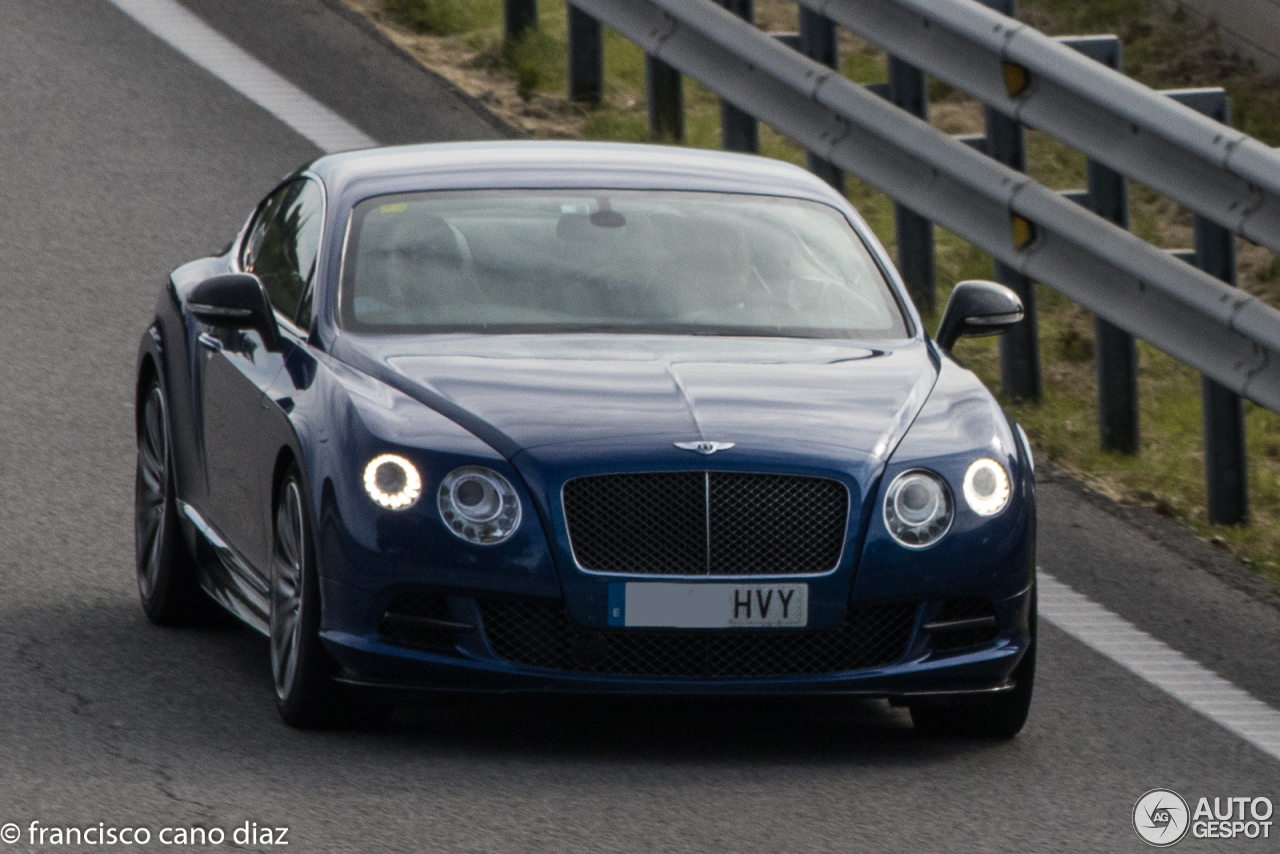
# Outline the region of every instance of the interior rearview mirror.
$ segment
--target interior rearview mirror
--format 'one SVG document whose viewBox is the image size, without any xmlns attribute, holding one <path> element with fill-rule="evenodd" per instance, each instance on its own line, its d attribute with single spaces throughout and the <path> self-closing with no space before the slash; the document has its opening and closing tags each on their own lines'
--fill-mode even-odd
<svg viewBox="0 0 1280 854">
<path fill-rule="evenodd" d="M 1024 309 L 1021 300 L 1011 289 L 997 283 L 977 280 L 962 281 L 955 286 L 944 310 L 935 338 L 937 345 L 944 350 L 950 351 L 959 337 L 978 337 L 1001 334 L 1024 319 Z"/>
<path fill-rule="evenodd" d="M 280 342 L 278 328 L 270 301 L 260 280 L 252 274 L 235 273 L 215 276 L 202 282 L 191 291 L 186 300 L 187 307 L 199 322 L 215 327 L 258 330 L 268 350 L 277 350 Z"/>
</svg>

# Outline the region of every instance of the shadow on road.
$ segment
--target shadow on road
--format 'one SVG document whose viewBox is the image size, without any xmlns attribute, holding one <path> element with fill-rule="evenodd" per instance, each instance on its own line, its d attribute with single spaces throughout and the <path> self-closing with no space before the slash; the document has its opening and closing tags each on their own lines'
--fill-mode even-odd
<svg viewBox="0 0 1280 854">
<path fill-rule="evenodd" d="M 27 683 L 25 696 L 0 696 L 0 712 L 14 722 L 28 717 L 37 729 L 53 724 L 94 730 L 111 738 L 181 747 L 183 754 L 301 757 L 372 760 L 390 753 L 403 760 L 540 759 L 665 764 L 695 762 L 903 764 L 1000 749 L 999 743 L 923 739 L 912 730 L 908 713 L 883 701 L 839 697 L 771 699 L 612 697 L 513 695 L 431 695 L 399 703 L 393 716 L 383 724 L 308 732 L 289 730 L 274 713 L 266 640 L 242 626 L 196 630 L 159 628 L 148 623 L 135 604 L 115 598 L 108 602 L 4 610 L 8 639 L 0 666 L 10 683 Z"/>
<path fill-rule="evenodd" d="M 380 733 L 400 740 L 420 739 L 448 748 L 522 754 L 604 755 L 660 761 L 684 759 L 827 759 L 838 761 L 856 756 L 889 755 L 908 750 L 918 741 L 905 711 L 892 708 L 884 701 L 845 698 L 791 699 L 604 697 L 548 697 L 517 695 L 450 697 L 403 705 Z"/>
</svg>

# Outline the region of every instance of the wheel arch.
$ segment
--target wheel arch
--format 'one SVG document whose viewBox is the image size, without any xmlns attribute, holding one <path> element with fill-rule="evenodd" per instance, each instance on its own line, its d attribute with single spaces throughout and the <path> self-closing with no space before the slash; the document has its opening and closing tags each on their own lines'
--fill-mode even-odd
<svg viewBox="0 0 1280 854">
<path fill-rule="evenodd" d="M 159 382 L 164 393 L 163 382 L 158 364 L 154 354 L 145 351 L 140 357 L 135 386 L 135 403 L 134 407 L 135 435 L 137 435 L 142 426 L 141 422 L 143 398 L 152 382 Z"/>
<path fill-rule="evenodd" d="M 272 514 L 274 518 L 279 500 L 280 490 L 286 475 L 290 468 L 296 466 L 302 479 L 304 488 L 306 488 L 306 474 L 293 448 L 289 444 L 281 447 L 277 453 L 272 472 L 271 487 Z"/>
<path fill-rule="evenodd" d="M 318 547 L 318 515 L 315 503 L 317 493 L 313 488 L 311 473 L 299 449 L 290 444 L 284 444 L 278 450 L 272 467 L 270 505 L 272 526 L 278 509 L 281 488 L 287 475 L 291 468 L 296 468 L 302 492 L 304 510 L 309 514 L 313 552 Z"/>
</svg>

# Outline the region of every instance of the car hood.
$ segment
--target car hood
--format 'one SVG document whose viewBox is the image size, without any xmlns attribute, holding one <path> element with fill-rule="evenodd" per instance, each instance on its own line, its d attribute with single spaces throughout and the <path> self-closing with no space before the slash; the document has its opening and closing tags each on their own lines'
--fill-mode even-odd
<svg viewBox="0 0 1280 854">
<path fill-rule="evenodd" d="M 442 336 L 367 338 L 356 344 L 362 367 L 461 424 L 510 458 L 522 450 L 568 445 L 617 447 L 628 439 L 731 442 L 775 454 L 800 450 L 858 458 L 887 458 L 926 400 L 937 376 L 936 364 L 923 341 L 904 341 L 889 347 L 861 342 L 812 341 L 799 339 L 580 334 L 576 335 Z"/>
</svg>

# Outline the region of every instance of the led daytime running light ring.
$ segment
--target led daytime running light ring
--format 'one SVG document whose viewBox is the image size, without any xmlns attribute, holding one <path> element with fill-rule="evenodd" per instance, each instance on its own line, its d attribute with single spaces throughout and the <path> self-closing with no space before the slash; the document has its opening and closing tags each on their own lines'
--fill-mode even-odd
<svg viewBox="0 0 1280 854">
<path fill-rule="evenodd" d="M 1003 511 L 1009 503 L 1011 492 L 1009 479 L 1003 467 L 995 459 L 983 458 L 973 462 L 966 471 L 963 483 L 963 492 L 967 505 L 980 516 L 993 516 Z"/>
<path fill-rule="evenodd" d="M 383 454 L 370 461 L 364 470 L 363 481 L 367 493 L 373 501 L 384 508 L 397 511 L 407 509 L 416 503 L 421 494 L 421 478 L 415 466 L 408 460 L 400 456 L 391 454 Z M 391 465 L 398 469 L 404 481 L 403 485 L 397 492 L 387 492 L 378 485 L 378 471 L 387 465 Z"/>
</svg>

